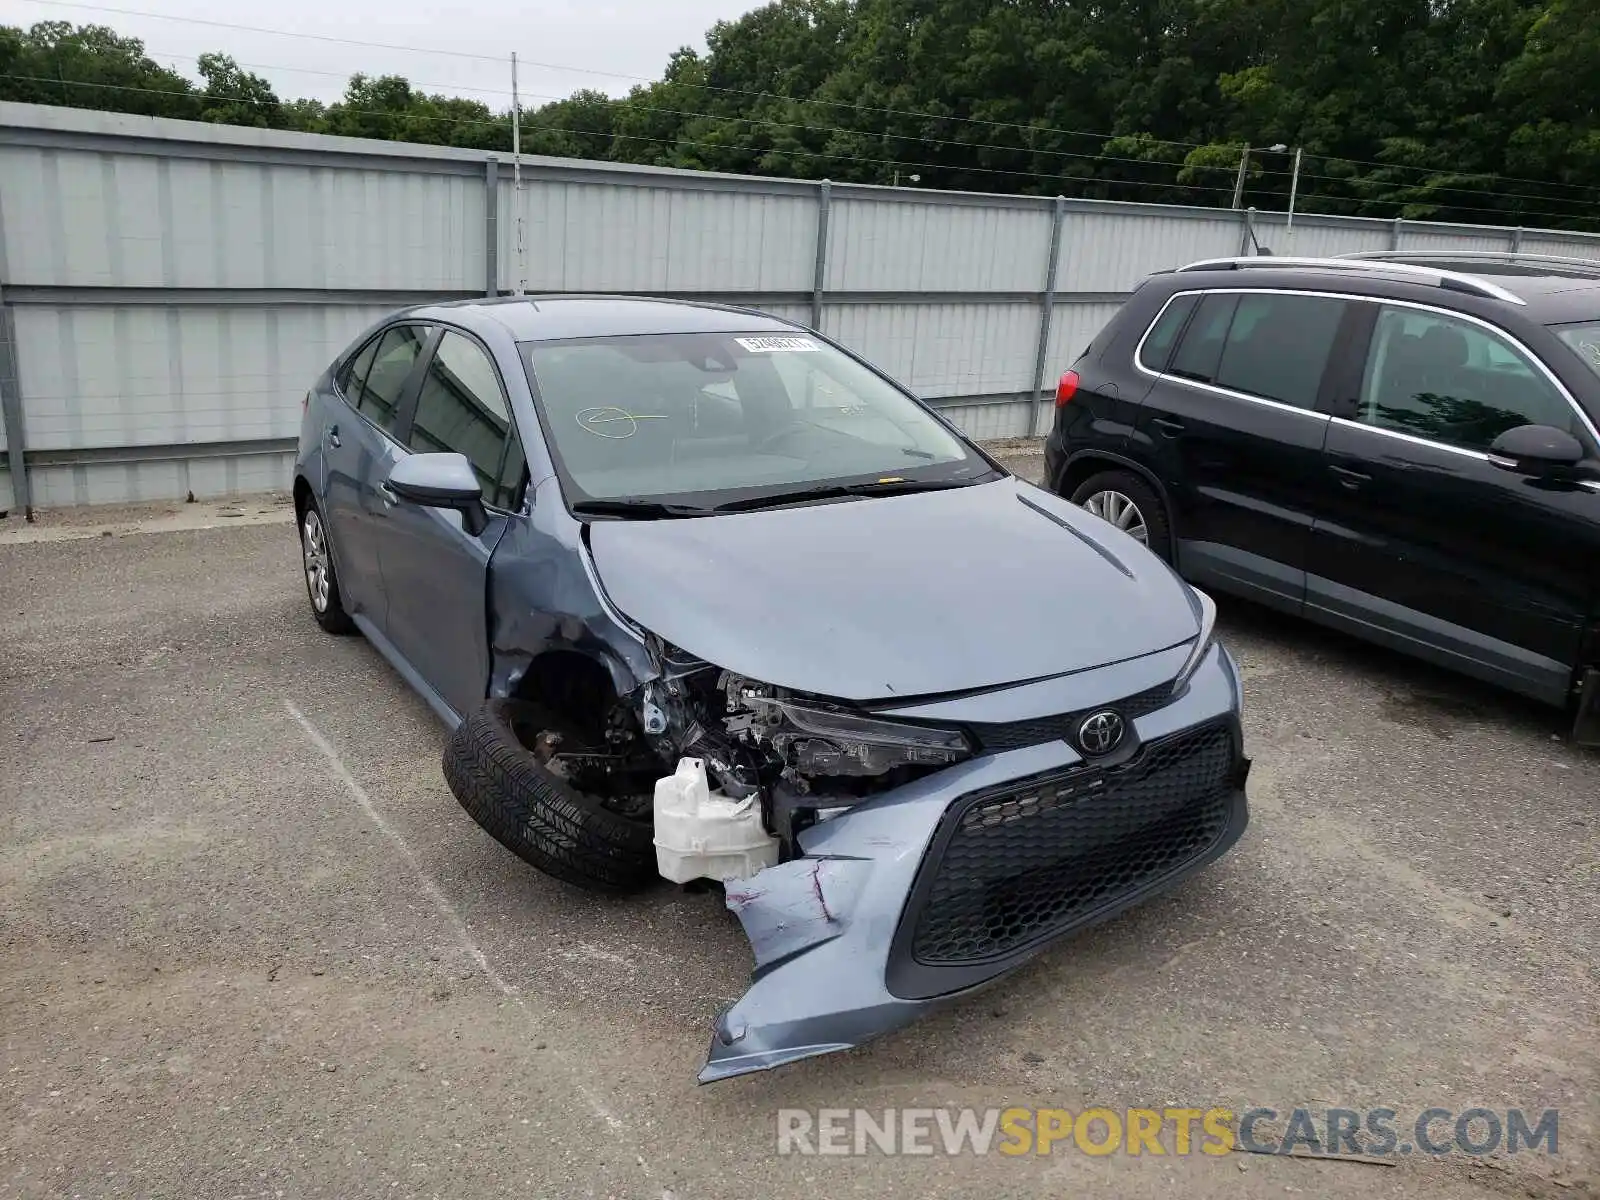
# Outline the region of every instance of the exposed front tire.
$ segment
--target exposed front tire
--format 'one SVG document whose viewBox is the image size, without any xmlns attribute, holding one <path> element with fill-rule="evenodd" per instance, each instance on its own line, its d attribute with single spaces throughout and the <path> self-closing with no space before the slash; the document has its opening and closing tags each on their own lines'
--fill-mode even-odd
<svg viewBox="0 0 1600 1200">
<path fill-rule="evenodd" d="M 1108 470 L 1091 476 L 1076 488 L 1069 499 L 1075 503 L 1126 532 L 1168 562 L 1172 561 L 1170 522 L 1163 501 L 1147 481 L 1130 471 Z"/>
<path fill-rule="evenodd" d="M 325 524 L 315 501 L 308 497 L 299 516 L 300 535 L 304 573 L 313 615 L 319 625 L 327 632 L 338 635 L 351 633 L 356 628 L 344 608 Z"/>
<path fill-rule="evenodd" d="M 600 799 L 578 791 L 541 764 L 516 733 L 517 728 L 538 728 L 547 723 L 541 709 L 522 701 L 492 700 L 457 726 L 446 746 L 442 763 L 446 781 L 465 810 L 502 845 L 545 873 L 588 890 L 617 893 L 636 891 L 658 878 L 652 828 L 648 822 L 632 820 L 606 807 Z"/>
</svg>

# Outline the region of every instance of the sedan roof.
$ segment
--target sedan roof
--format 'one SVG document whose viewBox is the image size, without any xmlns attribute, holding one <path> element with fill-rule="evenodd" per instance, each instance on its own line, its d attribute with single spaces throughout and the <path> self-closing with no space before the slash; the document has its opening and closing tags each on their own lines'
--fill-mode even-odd
<svg viewBox="0 0 1600 1200">
<path fill-rule="evenodd" d="M 572 338 L 681 333 L 750 332 L 791 332 L 796 326 L 767 314 L 710 303 L 662 298 L 615 296 L 532 295 L 521 297 L 484 298 L 416 307 L 410 315 L 456 321 L 470 326 L 475 322 L 493 323 L 510 332 L 515 341 L 542 341 Z"/>
</svg>

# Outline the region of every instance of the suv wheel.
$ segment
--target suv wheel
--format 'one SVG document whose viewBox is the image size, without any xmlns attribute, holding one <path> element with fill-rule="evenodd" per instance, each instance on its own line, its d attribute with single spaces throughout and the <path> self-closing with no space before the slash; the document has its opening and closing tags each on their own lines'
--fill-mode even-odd
<svg viewBox="0 0 1600 1200">
<path fill-rule="evenodd" d="M 1147 482 L 1131 472 L 1114 470 L 1095 474 L 1077 487 L 1070 497 L 1071 501 L 1125 532 L 1164 559 L 1170 561 L 1170 527 L 1163 502 Z"/>
</svg>

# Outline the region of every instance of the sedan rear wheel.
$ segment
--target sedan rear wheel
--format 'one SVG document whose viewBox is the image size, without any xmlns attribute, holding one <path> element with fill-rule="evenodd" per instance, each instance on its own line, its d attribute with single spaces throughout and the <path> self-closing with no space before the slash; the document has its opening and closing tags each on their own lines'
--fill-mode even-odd
<svg viewBox="0 0 1600 1200">
<path fill-rule="evenodd" d="M 325 525 L 315 502 L 308 499 L 301 514 L 300 532 L 304 571 L 308 594 L 314 617 L 320 626 L 329 633 L 342 634 L 352 631 L 353 624 L 343 607 Z"/>
</svg>

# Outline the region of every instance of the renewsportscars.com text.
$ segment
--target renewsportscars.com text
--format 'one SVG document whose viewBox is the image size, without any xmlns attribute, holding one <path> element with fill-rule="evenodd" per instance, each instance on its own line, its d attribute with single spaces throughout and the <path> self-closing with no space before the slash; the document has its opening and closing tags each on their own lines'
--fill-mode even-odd
<svg viewBox="0 0 1600 1200">
<path fill-rule="evenodd" d="M 1356 1109 L 1177 1107 L 1116 1109 L 1096 1106 L 1082 1109 L 1009 1107 L 997 1108 L 780 1109 L 776 1115 L 776 1150 L 781 1155 L 1046 1155 L 1057 1153 L 1152 1155 L 1224 1155 L 1236 1150 L 1269 1154 L 1394 1156 L 1410 1154 L 1483 1156 L 1500 1151 L 1558 1153 L 1559 1112 L 1549 1108 L 1530 1114 L 1521 1109 L 1470 1108 L 1458 1112 L 1435 1106 L 1405 1116 L 1393 1108 Z"/>
</svg>

